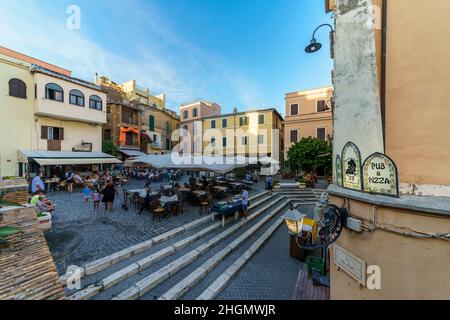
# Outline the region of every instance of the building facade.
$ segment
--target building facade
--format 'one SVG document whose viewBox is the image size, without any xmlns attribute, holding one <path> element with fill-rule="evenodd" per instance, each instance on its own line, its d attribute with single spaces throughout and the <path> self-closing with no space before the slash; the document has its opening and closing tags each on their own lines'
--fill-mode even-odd
<svg viewBox="0 0 450 320">
<path fill-rule="evenodd" d="M 190 140 L 190 143 L 185 146 L 188 150 L 183 150 L 187 153 L 192 154 L 201 155 L 203 151 L 203 142 L 201 137 L 203 132 L 203 118 L 213 116 L 219 116 L 221 113 L 221 107 L 218 103 L 203 100 L 199 100 L 181 105 L 180 110 L 180 126 L 182 130 L 185 141 Z"/>
<path fill-rule="evenodd" d="M 2 88 L 5 92 L 1 99 L 1 127 L 2 133 L 1 148 L 1 176 L 21 176 L 29 170 L 28 165 L 37 164 L 32 160 L 20 154 L 20 150 L 29 151 L 74 152 L 100 152 L 102 146 L 101 127 L 106 121 L 106 95 L 99 87 L 92 83 L 72 77 L 70 71 L 52 65 L 5 48 L 0 48 L 0 57 Z"/>
<path fill-rule="evenodd" d="M 365 0 L 351 1 L 338 0 L 329 2 L 334 13 L 335 24 L 334 97 L 335 102 L 334 149 L 334 184 L 329 187 L 331 202 L 347 210 L 352 218 L 363 227 L 358 231 L 345 229 L 331 251 L 331 299 L 450 299 L 450 246 L 449 242 L 450 222 L 450 174 L 447 169 L 450 162 L 449 132 L 450 109 L 445 107 L 450 84 L 448 71 L 450 66 L 450 41 L 447 17 L 450 12 L 450 3 L 445 0 L 435 0 L 432 5 L 419 0 Z M 434 43 L 435 47 L 430 51 L 424 43 Z"/>
<path fill-rule="evenodd" d="M 111 142 L 117 149 L 127 152 L 126 150 L 140 150 L 140 136 L 141 132 L 145 132 L 153 141 L 150 145 L 146 153 L 159 154 L 163 154 L 171 151 L 173 147 L 179 141 L 172 141 L 172 132 L 179 128 L 179 118 L 176 113 L 166 108 L 164 94 L 156 96 L 152 95 L 148 89 L 141 88 L 137 85 L 135 79 L 121 84 L 117 84 L 104 77 L 98 77 L 97 81 L 108 93 L 108 122 L 103 129 L 103 139 L 107 142 Z"/>
<path fill-rule="evenodd" d="M 286 94 L 285 100 L 286 104 L 286 115 L 284 123 L 285 130 L 284 135 L 285 146 L 284 153 L 286 158 L 289 149 L 304 138 L 312 137 L 324 140 L 330 140 L 333 135 L 333 124 L 332 107 L 333 87 L 325 87 L 316 89 L 296 92 Z"/>
</svg>

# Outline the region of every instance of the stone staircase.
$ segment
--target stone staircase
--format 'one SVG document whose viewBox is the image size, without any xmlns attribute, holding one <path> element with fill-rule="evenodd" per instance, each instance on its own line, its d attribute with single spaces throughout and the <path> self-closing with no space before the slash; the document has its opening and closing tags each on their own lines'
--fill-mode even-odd
<svg viewBox="0 0 450 320">
<path fill-rule="evenodd" d="M 322 193 L 310 190 L 284 190 L 271 194 L 264 192 L 250 198 L 249 217 L 235 222 L 230 218 L 224 229 L 218 220 L 213 221 L 211 215 L 204 217 L 154 238 L 93 262 L 81 266 L 81 290 L 76 291 L 65 288 L 68 298 L 74 300 L 86 300 L 90 299 L 103 300 L 159 299 L 163 300 L 184 299 L 213 299 L 224 289 L 229 282 L 278 228 L 283 223 L 282 216 L 290 204 L 315 204 Z M 64 281 L 71 276 L 70 272 L 60 278 Z"/>
</svg>

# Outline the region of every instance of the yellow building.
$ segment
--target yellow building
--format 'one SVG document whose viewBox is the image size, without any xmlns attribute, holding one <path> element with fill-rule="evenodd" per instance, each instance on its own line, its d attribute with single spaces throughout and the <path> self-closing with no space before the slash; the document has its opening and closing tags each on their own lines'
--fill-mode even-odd
<svg viewBox="0 0 450 320">
<path fill-rule="evenodd" d="M 21 176 L 27 172 L 36 172 L 42 166 L 63 164 L 61 158 L 71 159 L 70 164 L 80 164 L 87 162 L 75 160 L 83 155 L 75 152 L 91 152 L 89 158 L 89 164 L 93 164 L 95 159 L 103 158 L 108 156 L 101 153 L 102 146 L 101 125 L 106 123 L 106 95 L 99 87 L 92 83 L 72 77 L 70 71 L 5 48 L 0 48 L 1 88 L 3 94 L 0 95 L 0 132 L 1 136 L 0 145 L 1 176 Z M 102 159 L 97 163 L 108 163 L 109 159 Z M 36 157 L 36 151 L 45 152 Z M 38 160 L 37 157 L 46 159 Z"/>
<path fill-rule="evenodd" d="M 282 152 L 284 148 L 284 140 L 283 117 L 274 109 L 262 109 L 256 110 L 216 116 L 205 117 L 201 119 L 203 136 L 202 143 L 203 155 L 241 156 L 250 157 L 261 157 L 268 156 L 273 158 L 281 163 L 285 160 Z"/>
<path fill-rule="evenodd" d="M 431 3 L 419 0 L 363 0 L 351 1 L 337 0 L 331 2 L 335 20 L 334 101 L 334 156 L 335 166 L 334 183 L 328 189 L 332 203 L 347 210 L 353 221 L 351 229 L 345 228 L 331 251 L 331 299 L 450 299 L 450 246 L 449 242 L 450 222 L 450 154 L 449 139 L 450 108 L 446 107 L 450 81 L 450 36 L 448 26 L 449 0 L 435 0 Z"/>
<path fill-rule="evenodd" d="M 11 176 L 20 176 L 23 172 L 17 159 L 17 153 L 19 149 L 32 149 L 32 132 L 34 125 L 33 109 L 34 107 L 34 84 L 33 77 L 29 70 L 31 66 L 31 64 L 4 54 L 0 53 L 0 178 Z M 15 90 L 20 86 L 24 90 Z"/>
<path fill-rule="evenodd" d="M 296 92 L 286 94 L 285 100 L 286 104 L 286 115 L 284 123 L 285 131 L 284 135 L 285 143 L 285 157 L 287 157 L 288 150 L 295 144 L 305 138 L 312 137 L 324 140 L 330 140 L 333 134 L 333 126 L 332 105 L 333 87 L 324 87 L 315 89 Z"/>
</svg>

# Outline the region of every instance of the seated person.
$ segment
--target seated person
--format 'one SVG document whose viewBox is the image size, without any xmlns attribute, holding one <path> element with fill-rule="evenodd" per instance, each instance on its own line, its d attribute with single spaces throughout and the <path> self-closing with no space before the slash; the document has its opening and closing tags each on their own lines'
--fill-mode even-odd
<svg viewBox="0 0 450 320">
<path fill-rule="evenodd" d="M 191 176 L 189 180 L 189 184 L 192 190 L 195 190 L 196 184 L 197 182 L 194 176 L 195 175 L 191 175 Z"/>
<path fill-rule="evenodd" d="M 75 184 L 84 184 L 83 178 L 82 178 L 78 172 L 74 175 L 74 180 Z"/>
<path fill-rule="evenodd" d="M 52 213 L 55 209 L 53 204 L 48 200 L 46 198 L 43 192 L 39 192 L 38 194 L 33 197 L 32 198 L 30 202 L 31 205 L 35 206 L 36 211 L 39 213 L 47 212 Z"/>
</svg>

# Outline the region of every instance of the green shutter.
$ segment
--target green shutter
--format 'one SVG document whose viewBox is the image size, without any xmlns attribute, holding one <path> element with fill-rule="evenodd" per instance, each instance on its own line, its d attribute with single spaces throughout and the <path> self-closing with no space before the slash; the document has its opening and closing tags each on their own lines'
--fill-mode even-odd
<svg viewBox="0 0 450 320">
<path fill-rule="evenodd" d="M 152 131 L 152 133 L 155 129 L 155 120 L 154 116 L 150 115 L 149 120 L 149 131 Z"/>
</svg>

